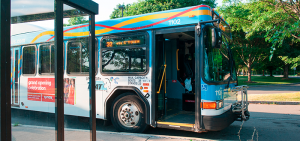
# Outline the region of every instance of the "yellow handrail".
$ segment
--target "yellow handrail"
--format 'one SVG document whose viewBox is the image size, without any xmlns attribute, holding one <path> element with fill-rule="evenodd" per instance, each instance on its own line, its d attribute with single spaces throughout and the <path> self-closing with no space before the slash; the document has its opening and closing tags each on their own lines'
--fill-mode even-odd
<svg viewBox="0 0 300 141">
<path fill-rule="evenodd" d="M 176 54 L 177 67 L 177 71 L 181 70 L 178 68 L 178 53 L 179 49 L 177 49 Z"/>
<path fill-rule="evenodd" d="M 162 82 L 165 74 L 166 68 L 167 65 L 165 63 L 164 68 L 164 69 L 161 81 L 159 89 L 157 92 L 158 93 L 160 93 L 161 89 Z"/>
</svg>

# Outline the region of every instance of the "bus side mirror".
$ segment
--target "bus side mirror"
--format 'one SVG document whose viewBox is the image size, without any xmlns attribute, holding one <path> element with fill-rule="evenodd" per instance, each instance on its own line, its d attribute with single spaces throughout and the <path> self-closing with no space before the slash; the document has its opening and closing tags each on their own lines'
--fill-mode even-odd
<svg viewBox="0 0 300 141">
<path fill-rule="evenodd" d="M 221 48 L 222 42 L 222 34 L 220 29 L 218 28 L 212 28 L 212 47 L 215 48 Z"/>
</svg>

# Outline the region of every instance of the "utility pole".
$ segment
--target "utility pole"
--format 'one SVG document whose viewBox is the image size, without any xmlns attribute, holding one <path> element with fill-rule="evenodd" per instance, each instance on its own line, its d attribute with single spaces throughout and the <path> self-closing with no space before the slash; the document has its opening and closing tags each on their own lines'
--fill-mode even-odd
<svg viewBox="0 0 300 141">
<path fill-rule="evenodd" d="M 122 9 L 122 18 L 123 16 L 123 9 L 126 7 L 123 5 L 119 5 L 119 7 L 117 8 Z"/>
</svg>

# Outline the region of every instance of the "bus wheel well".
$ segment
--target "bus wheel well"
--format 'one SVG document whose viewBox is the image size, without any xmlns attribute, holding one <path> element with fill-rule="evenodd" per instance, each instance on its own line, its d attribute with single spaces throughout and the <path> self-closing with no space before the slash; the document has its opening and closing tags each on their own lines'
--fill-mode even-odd
<svg viewBox="0 0 300 141">
<path fill-rule="evenodd" d="M 150 114 L 150 107 L 148 102 L 143 96 L 141 93 L 139 95 L 137 91 L 136 90 L 138 89 L 118 89 L 114 91 L 109 98 L 105 104 L 105 108 L 106 114 L 105 112 L 106 117 L 104 117 L 108 120 L 110 120 L 110 109 L 114 100 L 120 95 L 126 93 L 131 93 L 138 96 L 144 104 L 145 105 L 143 105 L 146 111 L 145 112 L 146 123 L 148 123 L 151 121 L 149 120 Z"/>
</svg>

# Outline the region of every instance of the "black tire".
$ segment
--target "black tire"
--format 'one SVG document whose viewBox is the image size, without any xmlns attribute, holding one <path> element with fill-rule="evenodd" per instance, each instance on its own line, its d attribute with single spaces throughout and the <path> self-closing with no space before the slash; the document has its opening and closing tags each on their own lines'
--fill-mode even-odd
<svg viewBox="0 0 300 141">
<path fill-rule="evenodd" d="M 145 108 L 143 103 L 138 96 L 135 95 L 131 93 L 124 93 L 117 97 L 114 101 L 112 105 L 110 115 L 111 113 L 111 119 L 112 123 L 117 130 L 121 132 L 129 132 L 140 133 L 146 130 L 148 126 L 146 123 L 145 118 Z"/>
</svg>

